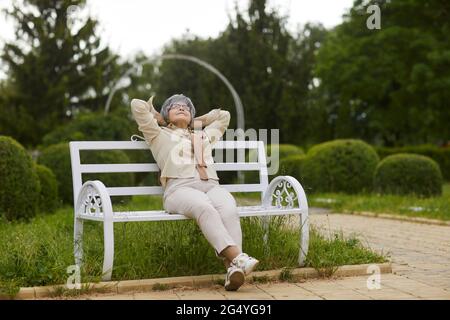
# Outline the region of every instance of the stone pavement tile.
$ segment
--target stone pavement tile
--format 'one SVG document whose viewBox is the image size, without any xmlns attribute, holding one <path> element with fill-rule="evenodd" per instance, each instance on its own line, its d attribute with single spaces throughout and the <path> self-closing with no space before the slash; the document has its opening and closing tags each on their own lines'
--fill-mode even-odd
<svg viewBox="0 0 450 320">
<path fill-rule="evenodd" d="M 178 300 L 180 299 L 176 293 L 172 290 L 166 290 L 162 291 L 153 291 L 135 292 L 134 295 L 134 299 L 137 300 Z"/>
<path fill-rule="evenodd" d="M 448 266 L 442 264 L 434 263 L 429 263 L 424 262 L 420 263 L 414 263 L 414 267 L 417 268 L 419 268 L 425 270 L 447 270 L 448 268 Z"/>
<path fill-rule="evenodd" d="M 426 288 L 420 287 L 399 287 L 398 289 L 411 294 L 420 298 L 436 297 L 438 296 L 446 298 L 450 298 L 450 293 L 440 288 L 430 286 L 430 287 Z"/>
<path fill-rule="evenodd" d="M 436 297 L 429 297 L 422 299 L 425 300 L 450 300 L 450 297 L 446 297 L 438 296 Z"/>
<path fill-rule="evenodd" d="M 347 291 L 351 290 L 340 285 L 337 281 L 330 279 L 324 279 L 320 280 L 315 280 L 302 283 L 296 283 L 296 285 L 302 288 L 315 294 L 326 293 L 330 293 L 340 291 L 338 292 Z"/>
<path fill-rule="evenodd" d="M 436 290 L 441 288 L 433 288 L 432 290 L 420 291 L 417 294 L 418 297 L 422 299 L 434 298 L 438 298 L 448 300 L 450 300 L 450 292 L 444 291 L 446 290 L 440 291 Z"/>
<path fill-rule="evenodd" d="M 415 284 L 417 281 L 408 278 L 400 275 L 394 274 L 382 274 L 381 277 L 381 283 L 388 283 L 386 284 L 392 283 L 411 284 Z"/>
<path fill-rule="evenodd" d="M 228 291 L 224 290 L 219 292 L 224 295 L 227 299 L 232 300 L 240 300 L 245 299 L 252 300 L 256 299 L 259 300 L 273 300 L 274 298 L 262 290 L 257 287 L 258 286 L 246 284 L 241 287 L 238 291 Z"/>
<path fill-rule="evenodd" d="M 370 298 L 376 300 L 388 300 L 411 299 L 420 299 L 411 294 L 403 292 L 402 291 L 387 287 L 381 286 L 381 288 L 379 289 L 374 289 L 370 290 L 366 288 L 367 289 L 356 289 L 357 292 Z"/>
<path fill-rule="evenodd" d="M 367 288 L 367 280 L 369 276 L 369 275 L 365 276 L 362 276 L 346 278 L 343 278 L 336 281 L 337 284 L 345 288 L 352 289 L 363 289 Z"/>
<path fill-rule="evenodd" d="M 182 291 L 176 290 L 175 292 L 178 297 L 182 300 L 226 300 L 225 296 L 216 290 L 208 288 L 203 288 L 205 289 L 193 290 L 186 290 Z"/>
<path fill-rule="evenodd" d="M 288 283 L 271 283 L 267 284 L 259 284 L 256 286 L 277 300 L 321 300 L 322 298 L 294 284 Z"/>
<path fill-rule="evenodd" d="M 134 300 L 134 295 L 132 294 L 109 294 L 107 295 L 92 295 L 87 298 L 87 300 Z"/>
<path fill-rule="evenodd" d="M 361 294 L 355 291 L 347 291 L 349 292 L 339 293 L 340 292 L 334 293 L 327 293 L 322 295 L 322 297 L 326 300 L 371 300 L 371 298 L 367 296 Z"/>
</svg>

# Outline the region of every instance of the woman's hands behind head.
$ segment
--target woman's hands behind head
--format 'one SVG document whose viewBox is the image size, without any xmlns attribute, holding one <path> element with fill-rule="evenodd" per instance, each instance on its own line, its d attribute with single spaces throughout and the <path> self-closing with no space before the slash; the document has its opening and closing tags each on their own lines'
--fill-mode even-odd
<svg viewBox="0 0 450 320">
<path fill-rule="evenodd" d="M 167 124 L 166 122 L 160 113 L 156 111 L 153 105 L 153 100 L 154 96 L 151 96 L 149 100 L 147 102 L 148 107 L 149 105 L 149 110 L 154 116 L 160 126 L 167 126 Z"/>
</svg>

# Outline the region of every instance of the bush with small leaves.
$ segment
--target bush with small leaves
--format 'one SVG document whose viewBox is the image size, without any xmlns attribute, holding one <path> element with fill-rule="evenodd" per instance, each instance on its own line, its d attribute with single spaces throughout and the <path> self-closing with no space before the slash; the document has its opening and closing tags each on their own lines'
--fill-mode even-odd
<svg viewBox="0 0 450 320">
<path fill-rule="evenodd" d="M 21 219 L 28 219 L 36 215 L 38 210 L 40 189 L 41 189 L 38 176 L 35 170 L 33 161 L 31 157 L 21 144 L 12 138 L 7 136 L 0 136 L 0 216 L 9 221 Z"/>
<path fill-rule="evenodd" d="M 298 146 L 290 144 L 267 144 L 266 147 L 266 159 L 268 167 L 269 172 L 269 181 L 275 177 L 281 174 L 281 161 L 287 157 L 296 156 L 301 156 L 305 154 L 302 148 Z M 259 182 L 259 176 L 257 171 L 246 171 L 245 176 L 246 182 Z M 250 149 L 250 150 L 247 156 L 247 161 L 251 162 L 255 162 L 258 160 L 257 153 L 257 149 Z M 275 172 L 271 172 L 272 169 Z"/>
<path fill-rule="evenodd" d="M 313 146 L 308 152 L 302 165 L 304 188 L 316 192 L 336 192 L 355 193 L 367 191 L 371 191 L 373 186 L 373 177 L 379 158 L 374 148 L 361 140 L 349 139 L 343 139 L 323 143 Z"/>
<path fill-rule="evenodd" d="M 41 187 L 39 202 L 39 209 L 40 213 L 52 213 L 60 206 L 61 202 L 58 196 L 58 186 L 56 177 L 54 173 L 47 167 L 43 165 L 36 164 L 35 168 L 39 178 Z"/>
<path fill-rule="evenodd" d="M 398 195 L 412 194 L 425 197 L 441 195 L 442 191 L 443 178 L 439 166 L 435 161 L 428 157 L 414 154 L 396 154 L 385 158 L 377 166 L 374 177 L 374 188 L 376 192 L 383 194 L 400 194 Z"/>
<path fill-rule="evenodd" d="M 58 183 L 58 188 L 60 196 L 65 204 L 73 204 L 73 193 L 72 174 L 70 152 L 68 143 L 63 143 L 52 145 L 42 151 L 38 159 L 38 162 L 50 168 L 55 173 Z M 80 156 L 81 163 L 98 164 L 129 163 L 130 161 L 126 153 L 120 150 L 113 150 L 109 151 L 90 151 L 82 152 Z M 90 173 L 88 174 L 83 174 L 83 182 L 90 180 L 101 180 L 107 187 L 112 186 L 121 186 L 125 187 L 134 185 L 134 173 Z M 118 203 L 129 200 L 130 197 L 112 197 L 113 203 Z"/>
</svg>

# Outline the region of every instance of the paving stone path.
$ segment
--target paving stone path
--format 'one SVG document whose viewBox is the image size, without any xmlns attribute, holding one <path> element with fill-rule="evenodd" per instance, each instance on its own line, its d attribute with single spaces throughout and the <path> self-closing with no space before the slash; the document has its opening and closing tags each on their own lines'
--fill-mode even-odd
<svg viewBox="0 0 450 320">
<path fill-rule="evenodd" d="M 342 214 L 316 213 L 311 215 L 311 221 L 313 225 L 325 227 L 325 229 L 342 230 L 346 234 L 355 234 L 368 246 L 377 251 L 388 253 L 393 264 L 393 272 L 405 278 L 448 291 L 450 294 L 450 226 L 442 226 L 395 220 Z"/>
</svg>

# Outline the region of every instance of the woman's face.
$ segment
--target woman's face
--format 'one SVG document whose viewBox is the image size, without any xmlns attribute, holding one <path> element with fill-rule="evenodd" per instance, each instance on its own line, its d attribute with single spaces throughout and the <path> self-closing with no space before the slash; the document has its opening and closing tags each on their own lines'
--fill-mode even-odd
<svg viewBox="0 0 450 320">
<path fill-rule="evenodd" d="M 191 121 L 191 116 L 189 107 L 183 102 L 177 102 L 173 104 L 172 104 L 170 108 L 168 113 L 169 121 L 178 127 L 185 128 L 187 128 L 188 125 Z"/>
</svg>

